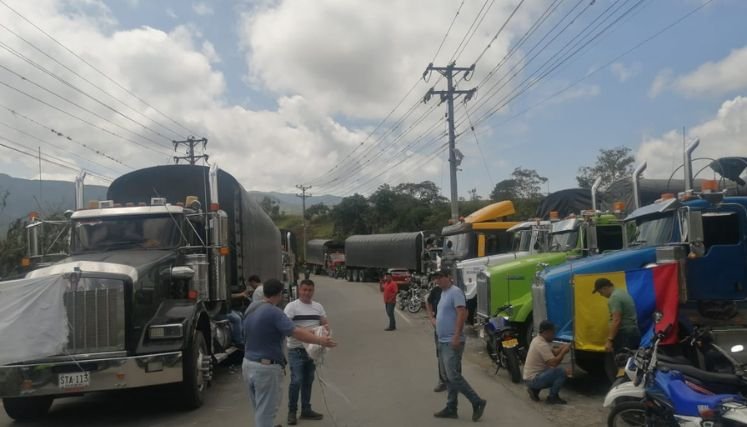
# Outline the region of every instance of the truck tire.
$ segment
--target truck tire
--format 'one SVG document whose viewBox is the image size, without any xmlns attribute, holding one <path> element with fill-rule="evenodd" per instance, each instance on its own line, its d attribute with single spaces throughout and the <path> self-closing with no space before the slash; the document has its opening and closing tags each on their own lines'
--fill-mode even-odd
<svg viewBox="0 0 747 427">
<path fill-rule="evenodd" d="M 205 369 L 210 370 L 212 361 L 208 351 L 204 335 L 198 330 L 194 332 L 191 346 L 183 352 L 183 381 L 180 385 L 181 402 L 186 409 L 198 409 L 204 402 L 204 396 L 208 385 L 208 381 L 205 373 Z"/>
<path fill-rule="evenodd" d="M 35 397 L 13 398 L 3 398 L 3 404 L 5 411 L 9 417 L 19 422 L 32 421 L 40 418 L 46 415 L 50 408 L 53 402 L 53 397 L 49 396 L 39 396 Z"/>
<path fill-rule="evenodd" d="M 522 375 L 518 353 L 516 347 L 513 348 L 503 349 L 506 357 L 507 370 L 513 383 L 520 383 L 522 380 Z"/>
</svg>

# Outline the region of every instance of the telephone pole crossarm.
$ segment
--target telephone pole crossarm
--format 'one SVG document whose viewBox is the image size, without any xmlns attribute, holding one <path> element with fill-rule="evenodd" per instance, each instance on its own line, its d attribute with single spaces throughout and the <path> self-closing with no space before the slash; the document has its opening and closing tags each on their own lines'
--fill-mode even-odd
<svg viewBox="0 0 747 427">
<path fill-rule="evenodd" d="M 202 143 L 203 149 L 203 153 L 208 142 L 207 138 L 196 139 L 191 136 L 186 139 L 188 140 L 178 141 L 171 141 L 174 145 L 174 150 L 176 151 L 180 145 L 185 145 L 187 148 L 187 154 L 184 156 L 174 156 L 173 158 L 176 164 L 178 164 L 180 160 L 186 160 L 190 165 L 194 165 L 201 159 L 208 160 L 209 156 L 207 154 L 203 154 L 198 156 L 195 155 L 195 149 L 194 151 L 196 145 Z"/>
</svg>

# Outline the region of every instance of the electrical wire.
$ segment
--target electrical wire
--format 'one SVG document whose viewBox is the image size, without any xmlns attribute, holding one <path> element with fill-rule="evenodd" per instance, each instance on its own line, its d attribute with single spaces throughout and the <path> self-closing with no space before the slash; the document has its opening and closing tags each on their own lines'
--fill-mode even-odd
<svg viewBox="0 0 747 427">
<path fill-rule="evenodd" d="M 491 185 L 495 183 L 487 163 L 486 157 L 483 151 L 476 134 L 474 125 L 473 124 L 468 110 L 465 105 L 464 109 L 473 137 L 481 156 L 483 165 L 484 165 L 485 169 L 487 175 L 490 180 Z"/>
<path fill-rule="evenodd" d="M 495 0 L 485 0 L 482 6 L 474 20 L 465 33 L 457 47 L 451 57 L 448 63 L 454 62 L 458 52 L 459 52 L 463 45 L 475 26 L 482 15 L 489 2 L 491 7 Z"/>
<path fill-rule="evenodd" d="M 462 1 L 457 10 L 440 44 L 433 57 L 431 63 L 435 63 L 436 59 L 442 48 L 459 14 L 466 0 L 462 0 Z"/>
<path fill-rule="evenodd" d="M 483 50 L 478 56 L 471 64 L 475 65 L 481 60 L 484 55 L 492 45 L 494 43 L 523 4 L 525 0 L 521 0 L 513 10 L 509 16 L 506 20 L 501 26 L 491 40 Z"/>
<path fill-rule="evenodd" d="M 19 12 L 7 4 L 5 0 L 0 0 L 0 3 L 51 40 L 102 76 L 133 97 L 152 109 L 163 117 L 185 130 L 190 134 L 195 135 L 197 134 L 161 111 L 131 91 L 99 69 L 94 66 L 54 37 L 52 36 L 30 20 Z"/>
</svg>

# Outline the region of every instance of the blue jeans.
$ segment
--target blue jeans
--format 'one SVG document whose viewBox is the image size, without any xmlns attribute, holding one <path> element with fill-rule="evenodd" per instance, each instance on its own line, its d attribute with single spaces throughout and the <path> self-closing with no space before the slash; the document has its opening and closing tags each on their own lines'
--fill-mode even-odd
<svg viewBox="0 0 747 427">
<path fill-rule="evenodd" d="M 550 388 L 549 396 L 557 397 L 561 388 L 566 380 L 566 373 L 564 369 L 560 367 L 553 368 L 549 368 L 540 373 L 531 380 L 527 381 L 526 383 L 529 388 L 537 390 L 541 390 L 545 388 Z"/>
<path fill-rule="evenodd" d="M 283 368 L 279 365 L 265 365 L 244 359 L 242 367 L 243 377 L 248 391 L 251 404 L 254 410 L 254 427 L 272 427 L 275 425 L 274 420 L 278 410 L 281 400 L 281 394 L 283 375 Z"/>
<path fill-rule="evenodd" d="M 385 307 L 389 320 L 389 324 L 388 328 L 393 329 L 397 328 L 396 327 L 395 316 L 394 312 L 395 310 L 395 304 L 393 303 L 385 303 Z"/>
<path fill-rule="evenodd" d="M 231 328 L 231 333 L 233 342 L 238 345 L 243 345 L 244 341 L 243 337 L 242 322 L 242 317 L 240 313 L 236 311 L 232 310 L 227 313 L 226 317 L 229 321 Z"/>
<path fill-rule="evenodd" d="M 447 403 L 447 408 L 456 412 L 458 404 L 458 394 L 461 393 L 474 405 L 482 400 L 463 377 L 461 373 L 462 357 L 465 345 L 464 342 L 459 349 L 454 349 L 449 343 L 438 342 L 439 362 L 446 376 L 446 383 L 448 392 Z"/>
<path fill-rule="evenodd" d="M 434 330 L 434 335 L 436 347 L 436 352 L 438 368 L 438 372 L 439 384 L 446 384 L 447 381 L 446 374 L 442 365 L 440 362 L 440 358 L 439 356 L 440 354 L 438 336 L 437 334 Z"/>
<path fill-rule="evenodd" d="M 289 413 L 297 413 L 298 405 L 299 391 L 301 396 L 301 407 L 302 413 L 312 410 L 310 401 L 311 397 L 312 384 L 314 380 L 315 370 L 315 366 L 314 362 L 303 348 L 288 349 L 288 359 L 291 375 L 289 387 Z"/>
</svg>

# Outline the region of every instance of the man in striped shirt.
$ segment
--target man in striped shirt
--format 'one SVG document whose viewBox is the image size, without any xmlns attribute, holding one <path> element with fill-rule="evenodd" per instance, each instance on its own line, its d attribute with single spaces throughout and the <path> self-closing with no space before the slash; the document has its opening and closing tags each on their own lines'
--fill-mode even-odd
<svg viewBox="0 0 747 427">
<path fill-rule="evenodd" d="M 316 420 L 322 420 L 324 416 L 312 410 L 310 401 L 312 385 L 315 373 L 315 363 L 309 356 L 301 342 L 292 337 L 288 337 L 288 358 L 291 374 L 289 389 L 289 402 L 288 425 L 297 425 L 297 415 L 299 392 L 301 396 L 301 419 Z M 300 282 L 298 290 L 299 298 L 286 306 L 284 311 L 290 320 L 298 327 L 310 329 L 320 326 L 329 327 L 324 308 L 320 303 L 312 300 L 315 288 L 314 282 L 309 279 L 305 279 Z"/>
</svg>

